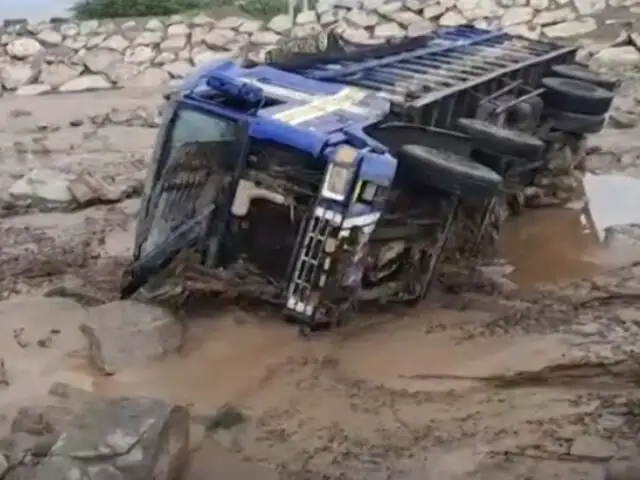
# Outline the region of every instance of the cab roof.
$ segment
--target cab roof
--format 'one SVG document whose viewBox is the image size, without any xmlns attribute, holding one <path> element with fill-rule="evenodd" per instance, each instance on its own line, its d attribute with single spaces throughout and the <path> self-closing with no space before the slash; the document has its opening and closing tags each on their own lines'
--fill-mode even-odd
<svg viewBox="0 0 640 480">
<path fill-rule="evenodd" d="M 209 87 L 198 85 L 201 80 L 216 73 L 221 73 L 236 80 L 254 85 L 263 91 L 266 101 L 257 113 L 258 116 L 280 121 L 293 127 L 322 135 L 328 135 L 346 127 L 357 125 L 365 125 L 376 122 L 388 114 L 390 110 L 390 102 L 375 92 L 362 88 L 334 82 L 325 82 L 311 79 L 264 65 L 244 68 L 230 61 L 224 61 L 203 67 L 192 77 L 187 79 L 183 85 L 183 92 L 206 92 Z"/>
</svg>

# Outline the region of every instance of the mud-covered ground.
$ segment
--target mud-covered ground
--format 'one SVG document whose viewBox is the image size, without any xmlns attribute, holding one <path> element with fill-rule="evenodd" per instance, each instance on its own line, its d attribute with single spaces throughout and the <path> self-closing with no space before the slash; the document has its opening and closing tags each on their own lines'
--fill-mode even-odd
<svg viewBox="0 0 640 480">
<path fill-rule="evenodd" d="M 108 92 L 99 94 L 29 98 L 7 97 L 0 102 L 0 296 L 0 353 L 5 361 L 10 383 L 0 393 L 0 428 L 14 407 L 47 391 L 52 382 L 61 380 L 89 388 L 102 395 L 143 394 L 191 405 L 192 413 L 204 420 L 221 405 L 232 404 L 243 412 L 242 422 L 229 429 L 210 428 L 187 478 L 227 478 L 464 479 L 601 479 L 609 459 L 636 455 L 640 419 L 640 266 L 634 266 L 637 250 L 630 244 L 601 245 L 593 222 L 582 223 L 579 201 L 567 209 L 527 212 L 507 225 L 501 247 L 506 259 L 499 268 L 486 266 L 439 287 L 425 307 L 363 314 L 361 320 L 339 331 L 301 339 L 294 328 L 267 314 L 257 315 L 233 307 L 222 311 L 195 305 L 184 314 L 188 328 L 183 348 L 163 360 L 137 363 L 105 378 L 88 365 L 83 341 L 77 330 L 84 309 L 55 298 L 63 285 L 83 288 L 103 301 L 116 297 L 120 271 L 130 255 L 138 198 L 157 123 L 159 97 L 142 92 Z M 593 173 L 621 172 L 633 179 L 640 164 L 640 129 L 637 125 L 640 82 L 631 81 L 624 89 L 611 127 L 593 138 L 586 168 Z M 86 173 L 101 181 L 82 202 L 65 197 L 70 179 Z M 29 188 L 15 182 L 39 170 Z M 635 211 L 618 205 L 609 209 L 611 215 Z M 48 200 L 33 201 L 33 183 Z M 555 282 L 544 288 L 530 286 L 539 280 Z M 606 204 L 596 215 L 607 218 Z"/>
</svg>

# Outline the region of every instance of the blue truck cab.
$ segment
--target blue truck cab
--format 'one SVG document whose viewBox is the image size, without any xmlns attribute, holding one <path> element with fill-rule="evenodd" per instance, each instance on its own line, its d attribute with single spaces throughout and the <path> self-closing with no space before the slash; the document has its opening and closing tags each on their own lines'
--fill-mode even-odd
<svg viewBox="0 0 640 480">
<path fill-rule="evenodd" d="M 397 160 L 388 149 L 363 132 L 365 128 L 389 114 L 390 102 L 372 92 L 352 86 L 310 80 L 266 66 L 243 68 L 230 61 L 211 65 L 185 81 L 182 92 L 169 103 L 155 156 L 156 167 L 151 169 L 143 209 L 143 219 L 155 212 L 166 221 L 151 220 L 145 232 L 139 230 L 136 257 L 143 257 L 164 246 L 176 232 L 175 222 L 190 226 L 196 218 L 212 231 L 203 252 L 205 265 L 215 268 L 230 265 L 240 259 L 231 253 L 248 235 L 247 245 L 267 238 L 262 229 L 249 227 L 243 236 L 241 224 L 253 223 L 251 212 L 264 200 L 280 207 L 280 215 L 295 225 L 287 240 L 285 232 L 271 232 L 278 237 L 265 256 L 276 255 L 268 264 L 279 263 L 275 268 L 263 267 L 279 287 L 268 296 L 281 297 L 288 314 L 311 319 L 317 312 L 323 290 L 336 275 L 335 269 L 345 268 L 335 289 L 357 288 L 362 274 L 357 261 L 363 256 L 368 237 L 375 228 L 396 172 Z M 278 154 L 292 162 L 289 168 L 305 170 L 317 179 L 319 190 L 300 201 L 284 184 L 286 175 L 271 185 L 256 172 L 276 163 Z M 207 181 L 217 183 L 210 201 L 199 207 L 194 196 L 192 205 L 186 206 L 188 194 L 168 202 L 170 184 L 191 168 L 194 182 L 202 181 L 198 188 L 205 192 Z M 190 144 L 205 145 L 208 159 L 195 166 L 176 152 Z M 152 191 L 153 185 L 164 185 L 165 192 Z M 278 222 L 274 220 L 266 229 L 278 229 Z M 160 180 L 161 170 L 167 180 Z M 264 157 L 266 149 L 272 156 Z"/>
</svg>

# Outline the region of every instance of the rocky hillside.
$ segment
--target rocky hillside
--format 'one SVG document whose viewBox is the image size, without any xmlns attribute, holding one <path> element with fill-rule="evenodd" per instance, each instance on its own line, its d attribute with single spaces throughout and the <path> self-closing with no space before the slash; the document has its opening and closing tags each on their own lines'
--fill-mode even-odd
<svg viewBox="0 0 640 480">
<path fill-rule="evenodd" d="M 636 0 L 567 0 L 397 0 L 390 2 L 366 2 L 367 8 L 342 2 L 345 6 L 337 6 L 321 3 L 317 10 L 302 12 L 295 19 L 282 15 L 267 22 L 233 16 L 218 19 L 206 14 L 189 17 L 155 18 L 55 23 L 22 24 L 6 26 L 0 33 L 0 91 L 14 91 L 21 95 L 39 94 L 53 91 L 66 92 L 123 87 L 155 87 L 183 77 L 196 66 L 212 60 L 246 54 L 259 61 L 265 51 L 285 35 L 300 36 L 334 25 L 345 39 L 354 43 L 376 43 L 387 39 L 419 35 L 436 27 L 471 23 L 480 27 L 501 27 L 510 32 L 534 38 L 566 39 L 579 37 L 609 26 L 610 20 L 597 17 L 603 12 L 615 10 L 614 21 L 627 21 L 629 11 L 640 10 Z M 609 56 L 617 61 L 639 62 L 640 55 L 626 38 L 622 43 L 630 47 Z"/>
</svg>

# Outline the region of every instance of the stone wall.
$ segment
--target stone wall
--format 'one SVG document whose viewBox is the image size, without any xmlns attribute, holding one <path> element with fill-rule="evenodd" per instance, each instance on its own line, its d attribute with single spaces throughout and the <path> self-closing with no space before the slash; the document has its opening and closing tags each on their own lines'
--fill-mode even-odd
<svg viewBox="0 0 640 480">
<path fill-rule="evenodd" d="M 373 43 L 393 37 L 416 36 L 435 27 L 470 23 L 480 27 L 502 27 L 510 32 L 534 38 L 569 39 L 583 36 L 603 26 L 596 16 L 607 9 L 622 10 L 621 19 L 640 12 L 640 0 L 400 0 L 388 2 L 366 0 L 367 8 L 354 6 L 338 6 L 320 3 L 316 10 L 300 12 L 294 20 L 284 14 L 266 22 L 233 16 L 218 18 L 205 14 L 189 17 L 154 18 L 105 21 L 64 22 L 6 25 L 0 31 L 0 90 L 25 95 L 56 91 L 66 92 L 123 87 L 150 87 L 161 86 L 183 77 L 196 66 L 212 60 L 244 55 L 260 60 L 267 49 L 285 35 L 302 36 L 320 28 L 335 25 L 344 38 L 355 43 Z M 616 56 L 638 54 L 633 51 L 617 52 Z"/>
</svg>

